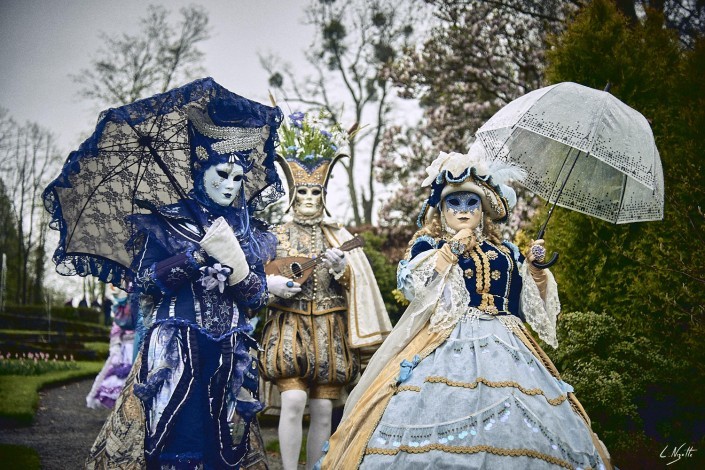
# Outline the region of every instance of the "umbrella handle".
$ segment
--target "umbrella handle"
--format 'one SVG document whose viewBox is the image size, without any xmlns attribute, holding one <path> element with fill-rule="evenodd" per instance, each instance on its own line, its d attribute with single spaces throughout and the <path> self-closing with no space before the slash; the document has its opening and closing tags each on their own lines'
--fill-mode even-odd
<svg viewBox="0 0 705 470">
<path fill-rule="evenodd" d="M 559 257 L 559 253 L 555 252 L 554 251 L 549 261 L 545 263 L 541 262 L 533 261 L 532 264 L 535 267 L 541 269 L 546 269 L 554 265 L 557 261 Z M 536 239 L 543 239 L 545 234 L 546 228 L 547 225 L 554 208 L 556 207 L 554 202 L 554 206 L 550 209 L 549 214 L 546 220 L 541 228 L 538 233 Z"/>
<path fill-rule="evenodd" d="M 554 251 L 551 257 L 551 258 L 548 262 L 544 263 L 542 263 L 535 261 L 532 262 L 532 265 L 540 269 L 546 269 L 554 265 L 557 261 L 559 257 L 559 253 L 555 252 Z"/>
</svg>

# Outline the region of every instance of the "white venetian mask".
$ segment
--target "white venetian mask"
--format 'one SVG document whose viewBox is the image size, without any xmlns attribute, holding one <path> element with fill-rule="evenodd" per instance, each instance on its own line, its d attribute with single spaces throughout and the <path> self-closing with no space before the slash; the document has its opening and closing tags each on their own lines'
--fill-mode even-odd
<svg viewBox="0 0 705 470">
<path fill-rule="evenodd" d="M 237 164 L 228 162 L 211 166 L 204 171 L 203 178 L 203 182 L 206 193 L 210 199 L 219 205 L 223 206 L 227 206 L 231 205 L 239 193 L 242 185 L 243 175 L 243 168 Z"/>
<path fill-rule="evenodd" d="M 294 210 L 297 215 L 303 217 L 312 217 L 320 215 L 323 209 L 323 193 L 320 185 L 306 186 L 302 185 L 295 188 L 296 193 L 294 203 Z"/>
</svg>

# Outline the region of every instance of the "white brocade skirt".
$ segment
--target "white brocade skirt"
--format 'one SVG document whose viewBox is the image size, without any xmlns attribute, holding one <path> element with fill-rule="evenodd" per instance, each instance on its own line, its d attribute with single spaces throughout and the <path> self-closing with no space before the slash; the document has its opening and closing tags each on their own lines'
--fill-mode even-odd
<svg viewBox="0 0 705 470">
<path fill-rule="evenodd" d="M 592 432 L 582 418 L 572 408 L 566 393 L 571 390 L 570 386 L 555 379 L 537 358 L 496 317 L 467 317 L 458 322 L 448 339 L 430 355 L 416 364 L 407 380 L 401 383 L 388 405 L 367 446 L 361 469 L 546 469 L 550 468 L 599 469 L 605 468 L 592 440 Z M 405 358 L 412 363 L 414 358 Z"/>
</svg>

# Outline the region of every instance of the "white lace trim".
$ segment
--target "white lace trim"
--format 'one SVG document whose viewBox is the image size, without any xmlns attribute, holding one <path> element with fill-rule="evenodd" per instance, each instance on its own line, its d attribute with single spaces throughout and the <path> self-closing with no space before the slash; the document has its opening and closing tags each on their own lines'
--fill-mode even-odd
<svg viewBox="0 0 705 470">
<path fill-rule="evenodd" d="M 470 296 L 466 288 L 462 271 L 458 265 L 454 263 L 451 267 L 445 283 L 436 309 L 433 313 L 429 321 L 430 325 L 429 331 L 434 333 L 443 331 L 454 327 L 458 321 L 467 311 L 470 300 Z"/>
<path fill-rule="evenodd" d="M 546 292 L 546 300 L 544 301 L 540 294 L 538 286 L 529 272 L 528 267 L 528 263 L 524 263 L 520 266 L 519 271 L 523 281 L 523 287 L 521 293 L 521 308 L 525 316 L 527 322 L 543 341 L 557 349 L 558 345 L 556 334 L 556 323 L 557 317 L 560 312 L 560 303 L 557 288 L 557 284 L 552 274 L 549 270 L 544 270 L 547 275 Z"/>
<path fill-rule="evenodd" d="M 414 296 L 414 303 L 408 307 L 409 314 L 409 326 L 407 332 L 407 339 L 411 334 L 411 330 L 417 317 L 427 312 L 429 307 L 440 302 L 439 296 L 445 284 L 438 279 L 440 275 L 435 269 L 438 256 L 436 249 L 430 252 L 422 254 L 413 259 L 409 264 L 410 271 L 408 275 L 410 286 Z"/>
</svg>

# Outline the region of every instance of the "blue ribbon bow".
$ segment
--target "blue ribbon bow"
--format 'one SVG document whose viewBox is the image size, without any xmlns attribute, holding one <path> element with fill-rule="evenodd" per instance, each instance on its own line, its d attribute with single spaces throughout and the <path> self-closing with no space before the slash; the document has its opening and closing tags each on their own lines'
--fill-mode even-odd
<svg viewBox="0 0 705 470">
<path fill-rule="evenodd" d="M 410 377 L 413 369 L 414 369 L 422 359 L 416 354 L 411 362 L 405 359 L 400 364 L 400 373 L 398 379 L 398 383 L 403 383 L 407 381 Z"/>
</svg>

